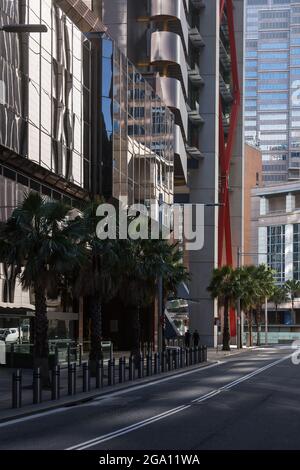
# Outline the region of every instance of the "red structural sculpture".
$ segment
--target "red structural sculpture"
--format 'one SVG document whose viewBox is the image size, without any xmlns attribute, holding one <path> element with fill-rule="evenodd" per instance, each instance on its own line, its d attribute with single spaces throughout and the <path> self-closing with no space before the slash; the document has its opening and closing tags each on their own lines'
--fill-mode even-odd
<svg viewBox="0 0 300 470">
<path fill-rule="evenodd" d="M 232 156 L 235 136 L 237 128 L 239 110 L 241 102 L 236 46 L 235 37 L 233 0 L 221 0 L 220 5 L 220 25 L 226 15 L 228 27 L 231 63 L 231 76 L 233 101 L 231 107 L 229 130 L 227 139 L 225 139 L 222 116 L 222 100 L 220 96 L 219 131 L 219 147 L 220 169 L 220 190 L 219 201 L 221 205 L 219 212 L 218 252 L 218 266 L 222 266 L 224 259 L 226 259 L 226 264 L 232 266 L 233 262 L 230 213 L 229 188 L 229 182 L 230 164 Z M 232 307 L 230 314 L 230 324 L 231 336 L 236 336 L 236 322 L 235 311 Z M 224 255 L 224 238 L 225 240 L 225 258 Z"/>
</svg>

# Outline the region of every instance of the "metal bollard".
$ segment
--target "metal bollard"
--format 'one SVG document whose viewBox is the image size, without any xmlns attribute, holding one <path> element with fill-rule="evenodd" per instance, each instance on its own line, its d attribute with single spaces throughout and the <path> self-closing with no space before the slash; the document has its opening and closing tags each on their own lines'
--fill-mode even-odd
<svg viewBox="0 0 300 470">
<path fill-rule="evenodd" d="M 154 374 L 159 374 L 160 372 L 160 366 L 159 368 L 160 362 L 159 364 L 160 355 L 159 353 L 155 353 L 154 356 Z"/>
<path fill-rule="evenodd" d="M 205 345 L 203 346 L 204 350 L 204 362 L 207 362 L 207 346 Z"/>
<path fill-rule="evenodd" d="M 194 355 L 193 361 L 195 365 L 196 364 L 198 363 L 198 348 L 194 347 L 193 351 Z"/>
<path fill-rule="evenodd" d="M 76 364 L 74 363 L 70 363 L 68 367 L 68 395 L 74 395 L 76 392 Z"/>
<path fill-rule="evenodd" d="M 204 362 L 204 346 L 201 346 L 200 350 L 201 348 L 201 355 L 200 353 L 201 358 L 201 362 Z"/>
<path fill-rule="evenodd" d="M 82 386 L 82 390 L 83 392 L 87 392 L 90 391 L 90 375 L 89 366 L 88 362 L 84 362 L 82 365 L 83 379 Z"/>
<path fill-rule="evenodd" d="M 139 357 L 138 374 L 138 378 L 140 378 L 144 377 L 144 355 L 142 354 L 141 353 Z"/>
<path fill-rule="evenodd" d="M 184 351 L 182 347 L 180 349 L 180 368 L 183 368 L 184 366 Z"/>
<path fill-rule="evenodd" d="M 60 365 L 56 365 L 52 370 L 52 385 L 51 383 L 52 388 L 51 393 L 51 399 L 54 400 L 58 400 L 60 397 Z"/>
<path fill-rule="evenodd" d="M 189 362 L 189 349 L 186 348 L 185 351 L 185 367 L 188 367 L 190 365 Z"/>
<path fill-rule="evenodd" d="M 22 370 L 18 369 L 12 374 L 12 408 L 21 408 L 22 404 Z"/>
<path fill-rule="evenodd" d="M 111 358 L 108 362 L 108 386 L 111 386 L 113 383 L 113 377 L 114 373 L 113 368 L 113 361 Z"/>
<path fill-rule="evenodd" d="M 162 372 L 166 372 L 167 370 L 167 360 L 166 351 L 163 351 L 162 356 L 161 368 Z"/>
<path fill-rule="evenodd" d="M 178 369 L 179 359 L 178 361 L 179 357 L 179 351 L 176 349 L 174 352 L 174 368 L 175 370 Z"/>
<path fill-rule="evenodd" d="M 125 382 L 125 361 L 126 361 L 125 357 L 120 357 L 119 360 L 119 383 L 121 383 Z"/>
<path fill-rule="evenodd" d="M 189 365 L 193 365 L 193 351 L 191 347 L 189 350 Z"/>
<path fill-rule="evenodd" d="M 41 373 L 40 368 L 36 368 L 33 372 L 33 404 L 38 404 L 42 402 L 42 396 L 41 377 Z"/>
<path fill-rule="evenodd" d="M 96 366 L 96 389 L 99 389 L 103 387 L 103 360 L 99 361 L 97 361 Z"/>
<path fill-rule="evenodd" d="M 130 381 L 134 380 L 135 376 L 135 373 L 134 360 L 133 356 L 130 356 L 129 361 L 129 381 Z"/>
<path fill-rule="evenodd" d="M 146 359 L 146 373 L 147 377 L 151 376 L 152 374 L 152 354 L 147 354 Z"/>
</svg>

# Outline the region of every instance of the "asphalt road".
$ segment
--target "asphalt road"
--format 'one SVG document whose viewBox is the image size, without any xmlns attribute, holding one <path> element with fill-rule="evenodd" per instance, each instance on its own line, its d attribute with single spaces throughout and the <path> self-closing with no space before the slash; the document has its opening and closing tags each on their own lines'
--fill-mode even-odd
<svg viewBox="0 0 300 470">
<path fill-rule="evenodd" d="M 69 408 L 62 408 L 36 416 L 22 418 L 13 423 L 0 423 L 0 450 L 23 449 L 49 450 L 53 449 L 102 450 L 155 450 L 270 449 L 300 449 L 300 365 L 294 365 L 289 357 L 293 351 L 287 347 L 267 348 L 231 357 L 222 363 L 194 371 L 180 372 L 176 378 L 166 378 L 150 385 L 138 385 L 127 391 L 115 392 L 111 396 L 100 398 L 88 403 Z"/>
</svg>

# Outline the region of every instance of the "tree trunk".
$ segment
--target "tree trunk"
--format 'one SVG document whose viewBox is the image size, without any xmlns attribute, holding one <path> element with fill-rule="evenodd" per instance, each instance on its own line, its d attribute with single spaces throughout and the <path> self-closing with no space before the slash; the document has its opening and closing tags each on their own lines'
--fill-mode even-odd
<svg viewBox="0 0 300 470">
<path fill-rule="evenodd" d="M 257 307 L 259 308 L 256 308 L 256 313 L 255 317 L 256 321 L 257 335 L 257 346 L 260 346 L 261 344 L 260 332 L 261 322 L 261 307 Z"/>
<path fill-rule="evenodd" d="M 292 325 L 295 325 L 296 323 L 295 313 L 294 308 L 294 299 L 292 299 L 292 304 L 291 319 Z"/>
<path fill-rule="evenodd" d="M 223 337 L 223 350 L 226 351 L 230 351 L 230 339 L 229 320 L 229 303 L 228 298 L 225 298 L 224 305 L 224 318 Z"/>
<path fill-rule="evenodd" d="M 89 357 L 91 375 L 95 377 L 96 371 L 96 365 L 102 358 L 102 349 L 101 345 L 102 337 L 102 312 L 100 296 L 95 295 L 90 297 L 89 302 L 89 308 L 91 323 L 91 345 Z"/>
<path fill-rule="evenodd" d="M 141 333 L 140 320 L 140 306 L 136 306 L 132 308 L 132 329 L 133 333 L 132 338 L 132 344 L 131 353 L 134 357 L 135 367 L 138 367 L 140 359 L 141 352 L 140 349 Z"/>
<path fill-rule="evenodd" d="M 37 369 L 38 366 L 41 370 L 42 386 L 46 388 L 50 387 L 49 370 L 49 358 L 48 335 L 48 322 L 47 315 L 46 298 L 45 289 L 39 285 L 35 285 L 34 289 L 35 299 L 35 306 L 36 316 L 35 320 L 34 341 L 34 365 Z"/>
<path fill-rule="evenodd" d="M 248 324 L 249 334 L 249 346 L 251 347 L 253 344 L 252 326 L 252 309 L 250 309 L 249 314 Z"/>
</svg>

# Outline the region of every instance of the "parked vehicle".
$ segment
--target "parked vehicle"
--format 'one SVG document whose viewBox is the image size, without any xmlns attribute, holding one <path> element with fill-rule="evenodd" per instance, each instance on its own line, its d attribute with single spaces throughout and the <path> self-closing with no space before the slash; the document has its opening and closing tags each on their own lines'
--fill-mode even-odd
<svg viewBox="0 0 300 470">
<path fill-rule="evenodd" d="M 1 328 L 0 331 L 0 340 L 4 341 L 6 343 L 15 343 L 19 341 L 19 329 L 17 328 Z M 22 337 L 22 331 L 21 333 L 21 339 Z"/>
</svg>

